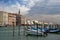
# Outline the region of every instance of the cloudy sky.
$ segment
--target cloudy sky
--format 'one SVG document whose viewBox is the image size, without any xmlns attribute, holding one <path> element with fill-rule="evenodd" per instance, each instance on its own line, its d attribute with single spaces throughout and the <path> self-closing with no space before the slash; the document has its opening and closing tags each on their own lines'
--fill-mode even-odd
<svg viewBox="0 0 60 40">
<path fill-rule="evenodd" d="M 20 10 L 22 15 L 24 15 L 28 17 L 28 18 L 40 20 L 48 21 L 58 23 L 60 23 L 60 0 L 0 0 L 0 11 L 12 12 L 13 13 L 18 13 L 19 8 Z"/>
</svg>

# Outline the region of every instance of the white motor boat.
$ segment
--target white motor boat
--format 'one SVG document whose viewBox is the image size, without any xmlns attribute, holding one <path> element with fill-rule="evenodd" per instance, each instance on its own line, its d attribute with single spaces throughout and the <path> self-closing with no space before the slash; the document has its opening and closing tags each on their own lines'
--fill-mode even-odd
<svg viewBox="0 0 60 40">
<path fill-rule="evenodd" d="M 28 34 L 33 35 L 45 35 L 45 31 L 43 30 L 38 29 L 34 29 L 30 28 L 30 29 L 25 30 L 25 35 L 30 35 Z"/>
</svg>

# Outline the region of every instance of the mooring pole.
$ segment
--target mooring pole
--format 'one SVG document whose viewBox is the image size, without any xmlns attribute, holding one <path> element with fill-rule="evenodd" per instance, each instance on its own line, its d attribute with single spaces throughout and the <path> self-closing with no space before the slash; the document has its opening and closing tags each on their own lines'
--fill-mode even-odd
<svg viewBox="0 0 60 40">
<path fill-rule="evenodd" d="M 18 30 L 18 34 L 20 37 L 20 33 L 21 21 L 21 15 L 19 17 L 19 21 Z"/>
<path fill-rule="evenodd" d="M 37 28 L 37 38 L 38 36 L 38 24 L 36 24 Z"/>
<path fill-rule="evenodd" d="M 18 26 L 18 34 L 20 37 L 20 26 Z"/>
<path fill-rule="evenodd" d="M 14 36 L 14 22 L 12 22 L 13 24 L 13 38 Z"/>
</svg>

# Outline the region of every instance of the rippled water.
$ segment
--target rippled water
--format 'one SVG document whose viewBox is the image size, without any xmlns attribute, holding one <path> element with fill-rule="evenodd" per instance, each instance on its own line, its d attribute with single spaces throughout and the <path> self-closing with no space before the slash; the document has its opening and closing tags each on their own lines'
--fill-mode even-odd
<svg viewBox="0 0 60 40">
<path fill-rule="evenodd" d="M 0 40 L 60 40 L 60 34 L 54 33 L 48 33 L 48 36 L 44 37 L 45 36 L 37 36 L 39 37 L 31 35 L 27 36 L 24 35 L 24 27 L 21 27 L 20 30 L 20 37 L 18 34 L 18 27 L 15 27 L 14 32 L 14 38 L 13 35 L 13 30 L 12 32 L 13 28 L 11 27 L 0 27 Z"/>
</svg>

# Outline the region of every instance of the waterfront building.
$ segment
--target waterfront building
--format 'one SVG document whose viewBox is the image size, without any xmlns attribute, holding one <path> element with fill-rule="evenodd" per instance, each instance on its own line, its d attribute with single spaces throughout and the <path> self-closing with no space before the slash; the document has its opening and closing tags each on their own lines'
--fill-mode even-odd
<svg viewBox="0 0 60 40">
<path fill-rule="evenodd" d="M 26 17 L 25 16 L 21 16 L 21 24 L 24 25 L 26 24 Z"/>
<path fill-rule="evenodd" d="M 8 13 L 3 11 L 0 11 L 0 26 L 4 26 L 8 24 Z"/>
<path fill-rule="evenodd" d="M 20 14 L 20 9 L 18 13 L 16 16 L 16 25 L 25 25 L 26 23 L 26 17 Z"/>
<path fill-rule="evenodd" d="M 14 21 L 14 24 L 16 26 L 16 14 L 13 13 L 8 13 L 8 12 L 0 11 L 0 26 L 8 26 L 8 25 L 12 25 L 12 23 Z M 14 20 L 12 21 L 12 20 Z"/>
<path fill-rule="evenodd" d="M 16 25 L 16 14 L 12 13 L 8 13 L 8 25 L 10 25 L 10 26 L 14 24 L 15 27 Z"/>
<path fill-rule="evenodd" d="M 26 18 L 24 16 L 20 15 L 18 16 L 17 14 L 16 18 L 17 16 L 16 22 L 17 20 L 16 25 L 25 25 L 26 23 Z"/>
<path fill-rule="evenodd" d="M 4 25 L 8 26 L 12 26 L 14 21 L 14 26 L 19 25 L 25 25 L 26 23 L 26 17 L 20 14 L 20 10 L 19 9 L 19 14 L 14 13 L 10 13 L 2 11 L 0 11 L 0 26 L 6 26 Z"/>
</svg>

